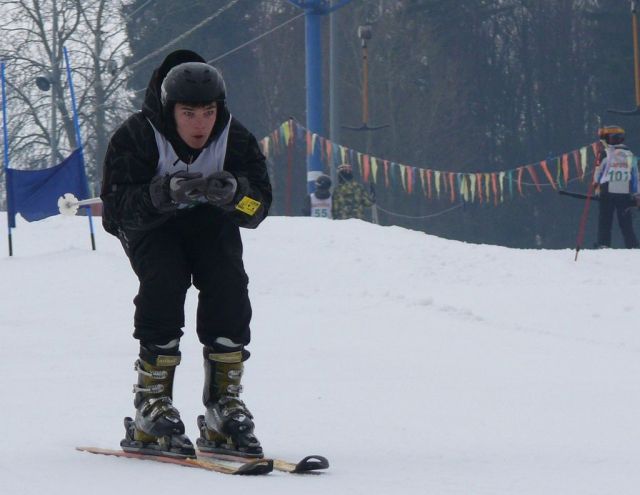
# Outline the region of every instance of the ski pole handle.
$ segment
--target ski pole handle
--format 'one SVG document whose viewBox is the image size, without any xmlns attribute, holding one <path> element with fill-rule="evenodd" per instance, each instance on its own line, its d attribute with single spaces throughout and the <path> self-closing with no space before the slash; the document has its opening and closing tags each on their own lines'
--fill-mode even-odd
<svg viewBox="0 0 640 495">
<path fill-rule="evenodd" d="M 60 214 L 70 216 L 74 216 L 77 212 L 80 206 L 86 206 L 94 204 L 101 204 L 102 201 L 100 197 L 96 197 L 83 200 L 79 200 L 71 193 L 66 193 L 58 199 L 58 207 Z"/>
</svg>

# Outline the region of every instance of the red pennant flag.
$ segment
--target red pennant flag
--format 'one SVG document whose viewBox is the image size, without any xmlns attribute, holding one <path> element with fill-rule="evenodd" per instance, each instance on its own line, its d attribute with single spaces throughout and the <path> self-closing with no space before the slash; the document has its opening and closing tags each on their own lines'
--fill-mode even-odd
<svg viewBox="0 0 640 495">
<path fill-rule="evenodd" d="M 569 155 L 565 153 L 562 157 L 562 165 L 563 177 L 565 185 L 565 188 L 568 182 L 569 178 Z"/>
<path fill-rule="evenodd" d="M 523 195 L 522 186 L 522 179 L 524 168 L 525 167 L 519 167 L 518 170 L 517 187 L 519 192 L 521 196 L 525 196 Z"/>
<path fill-rule="evenodd" d="M 601 163 L 602 153 L 604 150 L 602 143 L 598 142 L 599 143 L 594 143 L 595 164 L 595 166 L 599 166 Z"/>
<path fill-rule="evenodd" d="M 450 190 L 451 202 L 454 202 L 456 198 L 455 192 L 454 179 L 454 175 L 453 173 L 449 173 L 449 180 Z"/>
<path fill-rule="evenodd" d="M 426 171 L 427 175 L 428 194 L 428 198 L 431 199 L 432 197 L 432 171 L 433 170 L 429 169 Z"/>
<path fill-rule="evenodd" d="M 541 189 L 537 175 L 532 165 L 527 165 L 526 167 L 535 185 L 538 192 L 541 192 Z"/>
<path fill-rule="evenodd" d="M 540 163 L 541 167 L 548 180 L 552 186 L 554 190 L 558 190 L 552 176 L 550 173 L 546 160 L 545 160 L 541 162 Z"/>
<path fill-rule="evenodd" d="M 369 182 L 369 178 L 371 169 L 370 164 L 370 159 L 369 155 L 364 155 L 363 158 L 363 181 L 365 182 Z"/>
<path fill-rule="evenodd" d="M 494 196 L 494 203 L 497 207 L 498 203 L 498 195 L 497 180 L 497 176 L 495 172 L 491 174 L 492 189 Z"/>
<path fill-rule="evenodd" d="M 477 189 L 477 193 L 479 198 L 479 202 L 483 204 L 483 199 L 482 180 L 483 174 L 479 173 L 476 173 L 477 181 L 476 179 Z"/>
<path fill-rule="evenodd" d="M 385 181 L 385 185 L 388 189 L 389 185 L 389 162 L 386 160 L 383 161 L 384 171 Z"/>
<path fill-rule="evenodd" d="M 308 130 L 307 129 L 306 135 L 307 155 L 308 156 L 310 156 L 312 153 L 312 136 L 310 131 Z"/>
</svg>

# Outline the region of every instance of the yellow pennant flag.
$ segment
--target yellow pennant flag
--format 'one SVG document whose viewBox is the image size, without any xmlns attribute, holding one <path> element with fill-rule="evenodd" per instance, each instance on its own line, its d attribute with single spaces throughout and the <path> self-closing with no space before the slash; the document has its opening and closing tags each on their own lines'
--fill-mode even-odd
<svg viewBox="0 0 640 495">
<path fill-rule="evenodd" d="M 340 144 L 339 150 L 340 148 L 341 163 L 346 163 L 346 153 L 347 151 L 345 147 L 341 145 Z"/>
<path fill-rule="evenodd" d="M 437 197 L 440 198 L 440 191 L 441 187 L 440 180 L 441 172 L 439 171 L 434 171 L 435 184 L 435 188 L 437 193 Z"/>
<path fill-rule="evenodd" d="M 500 198 L 500 202 L 504 202 L 504 181 L 506 173 L 505 171 L 499 173 L 499 180 Z"/>
<path fill-rule="evenodd" d="M 425 197 L 427 194 L 426 173 L 426 170 L 424 169 L 420 169 L 420 176 L 421 184 L 423 191 L 425 193 Z"/>
<path fill-rule="evenodd" d="M 373 178 L 373 182 L 377 184 L 377 175 L 378 165 L 377 161 L 375 157 L 371 157 L 370 163 L 371 167 L 371 171 Z"/>
<path fill-rule="evenodd" d="M 471 198 L 471 202 L 475 202 L 476 186 L 476 175 L 474 174 L 468 174 L 468 178 L 470 185 Z"/>
<path fill-rule="evenodd" d="M 460 189 L 460 193 L 464 199 L 465 202 L 469 202 L 469 189 L 468 185 L 467 176 L 466 174 L 461 174 Z"/>
<path fill-rule="evenodd" d="M 282 124 L 282 132 L 284 136 L 285 140 L 285 144 L 289 146 L 291 138 L 291 133 L 290 129 L 289 122 L 286 122 Z"/>
</svg>

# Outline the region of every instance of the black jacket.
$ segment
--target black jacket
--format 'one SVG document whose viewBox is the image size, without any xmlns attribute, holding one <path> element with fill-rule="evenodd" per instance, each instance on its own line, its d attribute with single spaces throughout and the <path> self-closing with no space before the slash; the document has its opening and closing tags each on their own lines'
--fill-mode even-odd
<svg viewBox="0 0 640 495">
<path fill-rule="evenodd" d="M 202 58 L 193 52 L 181 50 L 171 53 L 159 68 L 154 71 L 147 89 L 142 110 L 129 117 L 112 135 L 105 158 L 101 197 L 103 204 L 103 226 L 107 232 L 120 237 L 130 231 L 143 231 L 158 227 L 178 212 L 161 213 L 153 206 L 149 191 L 149 185 L 156 172 L 159 156 L 154 133 L 149 121 L 167 138 L 182 161 L 189 163 L 198 156 L 199 151 L 191 148 L 178 136 L 172 116 L 164 115 L 160 99 L 160 89 L 162 81 L 171 68 L 181 63 L 193 61 L 204 62 Z M 239 184 L 234 202 L 240 201 L 245 195 L 260 202 L 261 206 L 255 214 L 251 216 L 238 210 L 225 211 L 206 204 L 194 208 L 210 208 L 212 215 L 221 215 L 234 224 L 241 227 L 254 228 L 267 216 L 272 199 L 272 192 L 264 157 L 254 136 L 239 122 L 230 116 L 225 104 L 220 104 L 218 110 L 218 117 L 209 140 L 215 139 L 231 118 L 224 168 L 235 176 Z"/>
</svg>

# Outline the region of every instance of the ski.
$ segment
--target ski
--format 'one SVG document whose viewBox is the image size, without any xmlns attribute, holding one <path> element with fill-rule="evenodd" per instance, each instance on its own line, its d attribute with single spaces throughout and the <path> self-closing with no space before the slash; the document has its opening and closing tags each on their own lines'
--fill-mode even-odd
<svg viewBox="0 0 640 495">
<path fill-rule="evenodd" d="M 240 462 L 236 461 L 226 462 L 222 459 L 206 458 L 208 459 L 196 458 L 173 457 L 162 455 L 153 455 L 129 452 L 118 450 L 90 447 L 76 447 L 76 450 L 95 454 L 137 459 L 146 460 L 195 468 L 218 472 L 218 473 L 236 475 L 262 475 L 270 473 L 274 468 L 274 461 L 270 459 L 244 459 Z"/>
<path fill-rule="evenodd" d="M 283 472 L 298 474 L 307 474 L 309 473 L 318 474 L 316 471 L 328 469 L 329 465 L 328 459 L 319 455 L 309 455 L 297 462 L 292 462 L 281 459 L 273 458 L 265 458 L 263 459 L 271 462 L 275 470 Z M 240 463 L 247 462 L 248 458 L 220 453 L 205 452 L 198 450 L 198 458 L 214 459 L 222 461 L 228 461 L 236 463 Z"/>
</svg>

